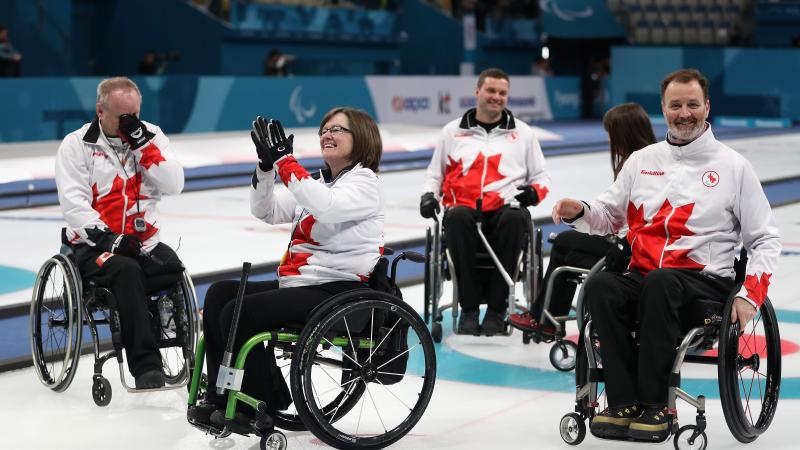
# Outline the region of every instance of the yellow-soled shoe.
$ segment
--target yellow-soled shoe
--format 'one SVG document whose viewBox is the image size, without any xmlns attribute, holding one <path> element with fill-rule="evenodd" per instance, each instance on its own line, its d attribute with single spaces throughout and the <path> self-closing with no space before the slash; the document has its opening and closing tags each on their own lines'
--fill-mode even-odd
<svg viewBox="0 0 800 450">
<path fill-rule="evenodd" d="M 641 415 L 641 409 L 635 406 L 630 406 L 615 408 L 609 408 L 598 414 L 592 420 L 590 426 L 591 432 L 595 437 L 616 439 L 628 437 L 628 430 L 631 423 Z"/>
</svg>

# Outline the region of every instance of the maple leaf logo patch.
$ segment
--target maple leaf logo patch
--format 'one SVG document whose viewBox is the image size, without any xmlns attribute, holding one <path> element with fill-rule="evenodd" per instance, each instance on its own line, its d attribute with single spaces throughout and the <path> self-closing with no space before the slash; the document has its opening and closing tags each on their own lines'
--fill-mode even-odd
<svg viewBox="0 0 800 450">
<path fill-rule="evenodd" d="M 710 188 L 716 186 L 719 182 L 719 176 L 717 172 L 713 171 L 708 171 L 703 174 L 702 178 L 702 182 L 705 186 Z"/>
</svg>

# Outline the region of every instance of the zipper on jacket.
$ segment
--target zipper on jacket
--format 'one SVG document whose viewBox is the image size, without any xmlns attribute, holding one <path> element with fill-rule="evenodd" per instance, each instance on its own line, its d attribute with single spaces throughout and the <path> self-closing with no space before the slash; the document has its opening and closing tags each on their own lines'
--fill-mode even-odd
<svg viewBox="0 0 800 450">
<path fill-rule="evenodd" d="M 666 250 L 670 236 L 668 229 L 668 223 L 675 211 L 674 207 L 665 220 L 664 226 L 665 234 L 665 239 L 661 254 L 659 261 L 658 268 L 662 268 L 663 258 L 664 254 Z"/>
</svg>

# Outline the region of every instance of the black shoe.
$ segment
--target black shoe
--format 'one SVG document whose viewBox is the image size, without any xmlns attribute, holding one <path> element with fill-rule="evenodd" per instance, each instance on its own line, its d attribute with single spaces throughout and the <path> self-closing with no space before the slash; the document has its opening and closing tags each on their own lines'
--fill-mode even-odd
<svg viewBox="0 0 800 450">
<path fill-rule="evenodd" d="M 153 369 L 145 372 L 141 375 L 135 378 L 135 385 L 136 389 L 151 389 L 160 388 L 165 386 L 165 378 L 162 371 L 159 369 Z"/>
<path fill-rule="evenodd" d="M 627 407 L 609 408 L 598 414 L 592 420 L 590 426 L 590 430 L 593 435 L 600 438 L 621 439 L 628 438 L 628 430 L 631 423 L 640 416 L 642 410 L 634 406 L 625 406 Z"/>
<path fill-rule="evenodd" d="M 254 431 L 254 424 L 251 423 L 252 419 L 245 414 L 237 410 L 233 419 L 228 424 L 228 430 L 236 434 L 247 435 Z M 224 428 L 226 424 L 225 411 L 221 409 L 219 409 L 212 412 L 210 419 L 211 424 L 220 428 Z"/>
<path fill-rule="evenodd" d="M 479 311 L 472 311 L 468 312 L 462 310 L 459 318 L 458 325 L 458 334 L 479 335 L 480 331 L 478 319 Z"/>
<path fill-rule="evenodd" d="M 666 440 L 670 436 L 669 423 L 669 417 L 664 407 L 647 407 L 640 417 L 630 423 L 628 434 L 629 437 L 636 440 L 654 442 L 661 442 Z"/>
<path fill-rule="evenodd" d="M 211 417 L 212 413 L 218 410 L 223 411 L 217 404 L 203 402 L 194 406 L 190 406 L 187 411 L 187 417 L 190 422 L 193 423 L 206 426 L 212 426 Z"/>
<path fill-rule="evenodd" d="M 505 314 L 502 312 L 497 312 L 487 308 L 481 327 L 481 332 L 487 336 L 491 336 L 497 334 L 504 333 L 506 328 L 505 321 Z"/>
</svg>

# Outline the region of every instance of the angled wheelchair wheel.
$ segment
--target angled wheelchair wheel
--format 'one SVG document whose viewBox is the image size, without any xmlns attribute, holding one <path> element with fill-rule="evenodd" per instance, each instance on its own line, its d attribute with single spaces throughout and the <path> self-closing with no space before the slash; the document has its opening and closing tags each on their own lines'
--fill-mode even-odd
<svg viewBox="0 0 800 450">
<path fill-rule="evenodd" d="M 413 309 L 397 298 L 387 294 L 367 290 L 350 292 L 345 301 L 322 310 L 310 319 L 299 340 L 300 354 L 293 358 L 291 379 L 292 393 L 297 411 L 310 431 L 325 443 L 339 449 L 376 449 L 388 446 L 405 436 L 416 424 L 426 409 L 434 388 L 436 366 L 433 342 L 424 323 Z"/>
<path fill-rule="evenodd" d="M 194 287 L 189 274 L 184 271 L 180 283 L 173 289 L 164 294 L 158 301 L 167 301 L 170 307 L 169 318 L 163 322 L 159 319 L 156 329 L 159 336 L 159 343 L 162 360 L 162 368 L 167 384 L 179 384 L 188 379 L 193 363 L 199 328 L 199 316 Z"/>
<path fill-rule="evenodd" d="M 781 375 L 781 354 L 779 329 L 774 310 L 768 297 L 744 330 L 739 330 L 738 324 L 730 324 L 732 298 L 726 304 L 720 329 L 718 370 L 722 408 L 728 427 L 735 438 L 744 443 L 752 442 L 768 428 L 774 416 L 778 401 Z"/>
<path fill-rule="evenodd" d="M 68 388 L 76 372 L 79 360 L 83 325 L 82 320 L 82 294 L 79 277 L 73 263 L 66 256 L 58 254 L 44 262 L 38 273 L 33 291 L 30 313 L 30 340 L 34 365 L 38 377 L 45 386 L 57 392 L 62 392 Z"/>
<path fill-rule="evenodd" d="M 549 355 L 550 361 L 554 368 L 560 371 L 568 372 L 575 369 L 577 357 L 578 347 L 574 342 L 564 339 L 552 344 Z"/>
</svg>

